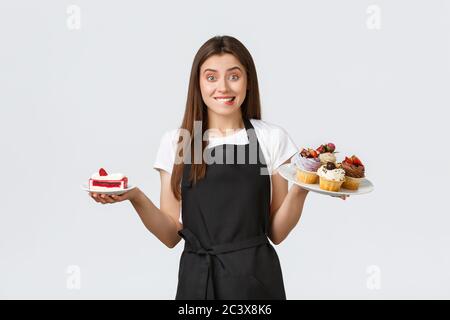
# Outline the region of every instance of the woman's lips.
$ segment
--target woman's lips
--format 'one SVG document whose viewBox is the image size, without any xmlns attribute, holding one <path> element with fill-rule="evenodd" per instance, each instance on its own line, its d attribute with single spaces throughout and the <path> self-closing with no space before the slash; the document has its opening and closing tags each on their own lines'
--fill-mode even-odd
<svg viewBox="0 0 450 320">
<path fill-rule="evenodd" d="M 224 104 L 229 105 L 233 105 L 235 100 L 235 96 L 225 96 L 221 97 L 214 97 L 215 100 Z"/>
</svg>

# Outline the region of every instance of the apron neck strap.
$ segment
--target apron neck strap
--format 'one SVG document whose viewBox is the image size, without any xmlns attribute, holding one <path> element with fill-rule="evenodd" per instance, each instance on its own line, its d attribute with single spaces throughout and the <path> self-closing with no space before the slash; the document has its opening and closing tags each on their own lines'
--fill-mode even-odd
<svg viewBox="0 0 450 320">
<path fill-rule="evenodd" d="M 246 130 L 253 129 L 254 129 L 254 128 L 249 119 L 245 118 L 243 120 L 245 127 Z"/>
</svg>

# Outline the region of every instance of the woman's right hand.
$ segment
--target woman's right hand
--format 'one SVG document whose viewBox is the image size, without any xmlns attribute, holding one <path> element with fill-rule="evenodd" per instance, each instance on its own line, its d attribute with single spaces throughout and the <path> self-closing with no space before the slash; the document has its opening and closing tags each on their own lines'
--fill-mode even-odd
<svg viewBox="0 0 450 320">
<path fill-rule="evenodd" d="M 94 192 L 89 192 L 90 197 L 96 201 L 96 202 L 104 204 L 112 203 L 121 202 L 125 200 L 129 200 L 131 201 L 136 198 L 140 191 L 137 187 L 131 190 L 124 193 L 120 195 L 113 195 L 101 194 Z"/>
</svg>

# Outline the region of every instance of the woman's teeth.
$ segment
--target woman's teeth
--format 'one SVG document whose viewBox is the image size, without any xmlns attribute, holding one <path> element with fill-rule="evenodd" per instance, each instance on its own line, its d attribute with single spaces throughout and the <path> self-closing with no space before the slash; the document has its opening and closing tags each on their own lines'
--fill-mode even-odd
<svg viewBox="0 0 450 320">
<path fill-rule="evenodd" d="M 229 102 L 234 100 L 235 98 L 236 97 L 233 97 L 229 98 L 214 98 L 218 101 L 223 102 Z"/>
</svg>

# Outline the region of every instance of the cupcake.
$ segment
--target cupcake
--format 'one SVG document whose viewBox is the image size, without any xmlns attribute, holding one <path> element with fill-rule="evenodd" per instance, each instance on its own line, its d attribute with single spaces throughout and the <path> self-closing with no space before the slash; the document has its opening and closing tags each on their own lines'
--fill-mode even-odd
<svg viewBox="0 0 450 320">
<path fill-rule="evenodd" d="M 345 158 L 341 165 L 345 172 L 345 180 L 342 186 L 343 188 L 353 190 L 358 190 L 361 181 L 365 176 L 365 168 L 361 161 L 354 155 L 350 158 L 346 157 Z"/>
<path fill-rule="evenodd" d="M 308 149 L 303 148 L 298 157 L 296 163 L 296 173 L 297 179 L 301 182 L 309 184 L 314 184 L 318 182 L 318 177 L 316 173 L 317 169 L 319 168 L 321 164 L 319 158 L 318 159 L 319 154 L 316 150 L 308 148 Z"/>
<path fill-rule="evenodd" d="M 317 173 L 320 179 L 320 189 L 337 192 L 339 191 L 345 179 L 345 172 L 343 168 L 337 167 L 335 163 L 329 161 L 326 165 L 322 165 L 318 170 Z"/>
<path fill-rule="evenodd" d="M 319 153 L 319 159 L 322 165 L 325 165 L 329 162 L 336 163 L 335 150 L 335 145 L 332 143 L 327 143 L 329 144 L 324 144 L 320 146 L 316 149 Z"/>
</svg>

